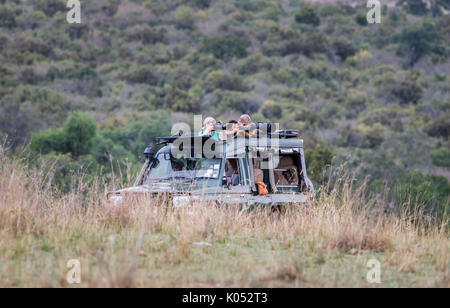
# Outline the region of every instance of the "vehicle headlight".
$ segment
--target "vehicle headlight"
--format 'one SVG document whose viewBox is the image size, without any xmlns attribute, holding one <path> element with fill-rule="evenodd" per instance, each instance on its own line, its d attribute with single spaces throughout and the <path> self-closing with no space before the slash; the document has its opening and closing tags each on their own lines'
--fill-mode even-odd
<svg viewBox="0 0 450 308">
<path fill-rule="evenodd" d="M 173 199 L 173 207 L 182 207 L 191 206 L 194 201 L 198 201 L 199 199 L 198 197 L 188 196 L 174 196 Z"/>
<path fill-rule="evenodd" d="M 189 196 L 174 196 L 173 199 L 173 207 L 178 207 L 187 206 L 189 205 L 191 200 Z"/>
<path fill-rule="evenodd" d="M 123 200 L 123 196 L 119 195 L 111 195 L 109 199 L 112 204 L 112 205 L 116 206 L 121 204 Z"/>
</svg>

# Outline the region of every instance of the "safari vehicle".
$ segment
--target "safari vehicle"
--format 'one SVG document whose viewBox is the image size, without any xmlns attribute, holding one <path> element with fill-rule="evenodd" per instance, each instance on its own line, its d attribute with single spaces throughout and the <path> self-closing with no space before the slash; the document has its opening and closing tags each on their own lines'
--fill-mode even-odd
<svg viewBox="0 0 450 308">
<path fill-rule="evenodd" d="M 157 138 L 157 145 L 162 146 L 157 153 L 153 147 L 148 147 L 145 152 L 146 161 L 139 174 L 133 187 L 109 193 L 108 198 L 115 204 L 122 202 L 124 197 L 137 194 L 145 194 L 151 196 L 163 195 L 174 207 L 192 204 L 201 201 L 206 203 L 225 204 L 238 204 L 252 207 L 256 205 L 271 206 L 275 207 L 280 205 L 304 203 L 315 193 L 312 183 L 308 177 L 305 163 L 303 147 L 303 140 L 297 138 L 297 133 L 290 131 L 283 131 L 273 135 L 256 138 L 234 138 L 225 142 L 212 139 L 207 137 L 191 136 L 177 136 Z M 263 195 L 258 187 L 263 182 L 266 189 Z"/>
</svg>

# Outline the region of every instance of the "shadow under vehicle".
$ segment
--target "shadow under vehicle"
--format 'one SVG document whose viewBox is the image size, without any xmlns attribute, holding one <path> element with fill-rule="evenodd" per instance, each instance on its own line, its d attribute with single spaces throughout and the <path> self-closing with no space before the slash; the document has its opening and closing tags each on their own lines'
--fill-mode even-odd
<svg viewBox="0 0 450 308">
<path fill-rule="evenodd" d="M 227 141 L 216 141 L 208 137 L 190 136 L 177 136 L 156 138 L 158 145 L 163 147 L 156 152 L 153 147 L 148 147 L 145 152 L 146 161 L 139 174 L 133 187 L 108 193 L 108 199 L 115 204 L 120 204 L 127 196 L 144 195 L 151 197 L 162 196 L 164 201 L 175 207 L 179 207 L 201 202 L 219 204 L 242 205 L 252 207 L 256 205 L 276 207 L 288 204 L 295 204 L 304 203 L 314 196 L 314 189 L 312 183 L 308 177 L 305 163 L 303 147 L 303 140 L 296 138 L 297 134 L 290 131 L 283 131 L 273 135 L 256 138 L 234 138 Z"/>
</svg>

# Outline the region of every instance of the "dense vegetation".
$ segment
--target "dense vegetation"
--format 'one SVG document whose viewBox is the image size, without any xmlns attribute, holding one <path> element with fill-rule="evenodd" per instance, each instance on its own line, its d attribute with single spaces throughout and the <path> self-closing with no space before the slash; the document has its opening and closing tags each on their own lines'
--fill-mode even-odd
<svg viewBox="0 0 450 308">
<path fill-rule="evenodd" d="M 155 136 L 168 133 L 172 123 L 181 121 L 191 123 L 193 114 L 212 115 L 223 120 L 234 118 L 243 113 L 250 113 L 255 121 L 280 122 L 283 127 L 298 129 L 304 139 L 312 178 L 318 185 L 328 178 L 327 166 L 345 164 L 358 182 L 368 177 L 372 194 L 380 194 L 385 186 L 392 187 L 390 197 L 400 203 L 412 195 L 426 205 L 430 213 L 443 212 L 449 203 L 450 99 L 449 61 L 450 19 L 448 1 L 432 1 L 429 7 L 420 0 L 399 1 L 398 6 L 382 7 L 382 24 L 368 24 L 365 18 L 367 7 L 342 4 L 313 5 L 294 0 L 228 0 L 144 0 L 82 1 L 82 24 L 66 23 L 66 0 L 0 0 L 0 134 L 9 138 L 10 145 L 16 153 L 31 140 L 31 151 L 40 155 L 39 160 L 56 162 L 59 172 L 54 179 L 66 190 L 79 178 L 76 171 L 82 169 L 93 177 L 97 174 L 108 176 L 124 169 L 137 170 L 143 148 Z"/>
</svg>

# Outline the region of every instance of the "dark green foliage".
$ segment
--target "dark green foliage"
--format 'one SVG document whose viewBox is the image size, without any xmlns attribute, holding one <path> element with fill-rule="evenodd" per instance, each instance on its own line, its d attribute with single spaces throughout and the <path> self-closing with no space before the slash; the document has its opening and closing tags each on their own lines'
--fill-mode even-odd
<svg viewBox="0 0 450 308">
<path fill-rule="evenodd" d="M 318 145 L 313 149 L 307 149 L 305 153 L 307 169 L 308 176 L 313 180 L 319 183 L 323 183 L 326 178 L 325 173 L 325 168 L 331 165 L 332 160 L 334 156 L 331 150 Z"/>
<path fill-rule="evenodd" d="M 320 24 L 320 19 L 315 9 L 308 5 L 304 5 L 299 11 L 295 13 L 294 17 L 296 22 L 299 23 L 307 24 L 315 26 L 319 26 Z"/>
<path fill-rule="evenodd" d="M 368 25 L 367 16 L 365 14 L 361 13 L 359 14 L 357 14 L 355 18 L 356 23 L 360 25 L 361 26 L 366 26 Z"/>
<path fill-rule="evenodd" d="M 103 3 L 101 7 L 102 11 L 106 13 L 109 16 L 113 16 L 116 14 L 120 4 L 120 0 L 108 0 Z"/>
<path fill-rule="evenodd" d="M 5 7 L 0 7 L 0 28 L 2 27 L 10 29 L 16 27 L 16 20 L 13 12 L 8 9 Z"/>
<path fill-rule="evenodd" d="M 96 135 L 97 131 L 96 124 L 93 119 L 89 116 L 80 112 L 77 112 L 70 115 L 63 127 L 65 133 L 67 138 L 67 150 L 71 153 L 76 157 L 90 153 L 93 145 L 93 141 Z"/>
<path fill-rule="evenodd" d="M 10 139 L 13 150 L 18 146 L 24 144 L 33 132 L 50 127 L 49 126 L 61 124 L 67 113 L 70 106 L 64 101 L 58 93 L 44 89 L 40 89 L 26 86 L 28 87 L 19 87 L 12 93 L 0 98 L 0 131 L 4 133 Z"/>
<path fill-rule="evenodd" d="M 213 54 L 216 58 L 221 59 L 229 59 L 234 57 L 241 58 L 248 56 L 247 48 L 252 44 L 249 40 L 244 37 L 239 37 L 235 35 L 228 34 L 223 36 L 213 38 L 205 39 L 201 47 L 200 51 Z"/>
<path fill-rule="evenodd" d="M 154 85 L 156 84 L 157 80 L 155 76 L 154 71 L 151 66 L 142 66 L 140 67 L 132 68 L 128 74 L 127 76 L 127 80 L 133 83 L 140 83 Z"/>
<path fill-rule="evenodd" d="M 417 172 L 413 172 L 408 174 L 402 175 L 396 178 L 392 194 L 398 205 L 411 205 L 415 209 L 422 208 L 426 214 L 435 216 L 441 218 L 445 218 L 444 215 L 448 215 L 448 211 L 450 191 L 450 184 L 446 178 L 439 176 L 430 174 L 426 175 Z"/>
<path fill-rule="evenodd" d="M 410 13 L 412 14 L 421 16 L 426 14 L 428 10 L 426 2 L 422 0 L 399 0 L 396 5 L 402 6 Z"/>
<path fill-rule="evenodd" d="M 412 66 L 418 62 L 423 57 L 433 52 L 441 56 L 446 56 L 448 52 L 447 48 L 441 34 L 431 22 L 426 21 L 420 26 L 410 26 L 403 29 L 400 34 L 395 36 L 394 41 L 399 43 L 400 47 L 399 51 L 409 57 L 409 65 Z"/>
<path fill-rule="evenodd" d="M 354 55 L 358 51 L 357 50 L 349 41 L 344 38 L 340 38 L 342 39 L 336 40 L 333 44 L 333 46 L 335 50 L 337 55 L 344 61 L 349 57 Z"/>
<path fill-rule="evenodd" d="M 420 76 L 412 71 L 405 79 L 398 82 L 393 86 L 392 93 L 395 97 L 399 99 L 399 101 L 403 104 L 411 103 L 416 104 L 419 102 L 422 97 L 424 91 L 423 87 L 420 82 Z"/>
<path fill-rule="evenodd" d="M 442 137 L 447 141 L 450 133 L 450 116 L 448 113 L 443 115 L 438 118 L 433 120 L 429 123 L 425 129 L 426 133 L 431 136 L 436 137 Z"/>
<path fill-rule="evenodd" d="M 432 159 L 433 164 L 437 166 L 444 167 L 450 167 L 450 150 L 446 148 L 442 147 L 443 148 L 440 148 L 431 152 L 430 154 Z"/>
<path fill-rule="evenodd" d="M 164 103 L 165 101 L 165 107 L 176 111 L 187 112 L 198 112 L 200 109 L 200 99 L 193 94 L 181 89 L 177 88 L 175 85 L 166 89 L 166 93 Z"/>
<path fill-rule="evenodd" d="M 207 75 L 205 82 L 205 86 L 207 91 L 211 92 L 217 89 L 236 91 L 245 91 L 246 88 L 242 80 L 239 76 L 235 76 L 225 71 L 214 71 Z"/>
<path fill-rule="evenodd" d="M 77 112 L 70 115 L 62 128 L 53 129 L 33 134 L 31 141 L 31 149 L 35 152 L 43 154 L 54 153 L 64 154 L 69 153 L 75 158 L 77 158 L 83 155 L 89 154 L 94 144 L 93 141 L 97 132 L 97 128 L 95 123 L 91 117 L 80 112 Z"/>
<path fill-rule="evenodd" d="M 31 150 L 36 153 L 42 154 L 57 153 L 68 153 L 67 142 L 67 136 L 63 128 L 58 128 L 56 129 L 51 129 L 33 134 L 31 138 L 30 145 Z"/>
<path fill-rule="evenodd" d="M 66 7 L 67 1 L 63 0 L 37 0 L 35 5 L 37 10 L 41 10 L 42 11 L 48 16 L 52 16 L 58 12 L 66 11 Z"/>
<path fill-rule="evenodd" d="M 270 119 L 280 119 L 283 111 L 279 104 L 273 101 L 268 101 L 264 102 L 261 108 L 261 112 L 265 118 Z"/>
</svg>

